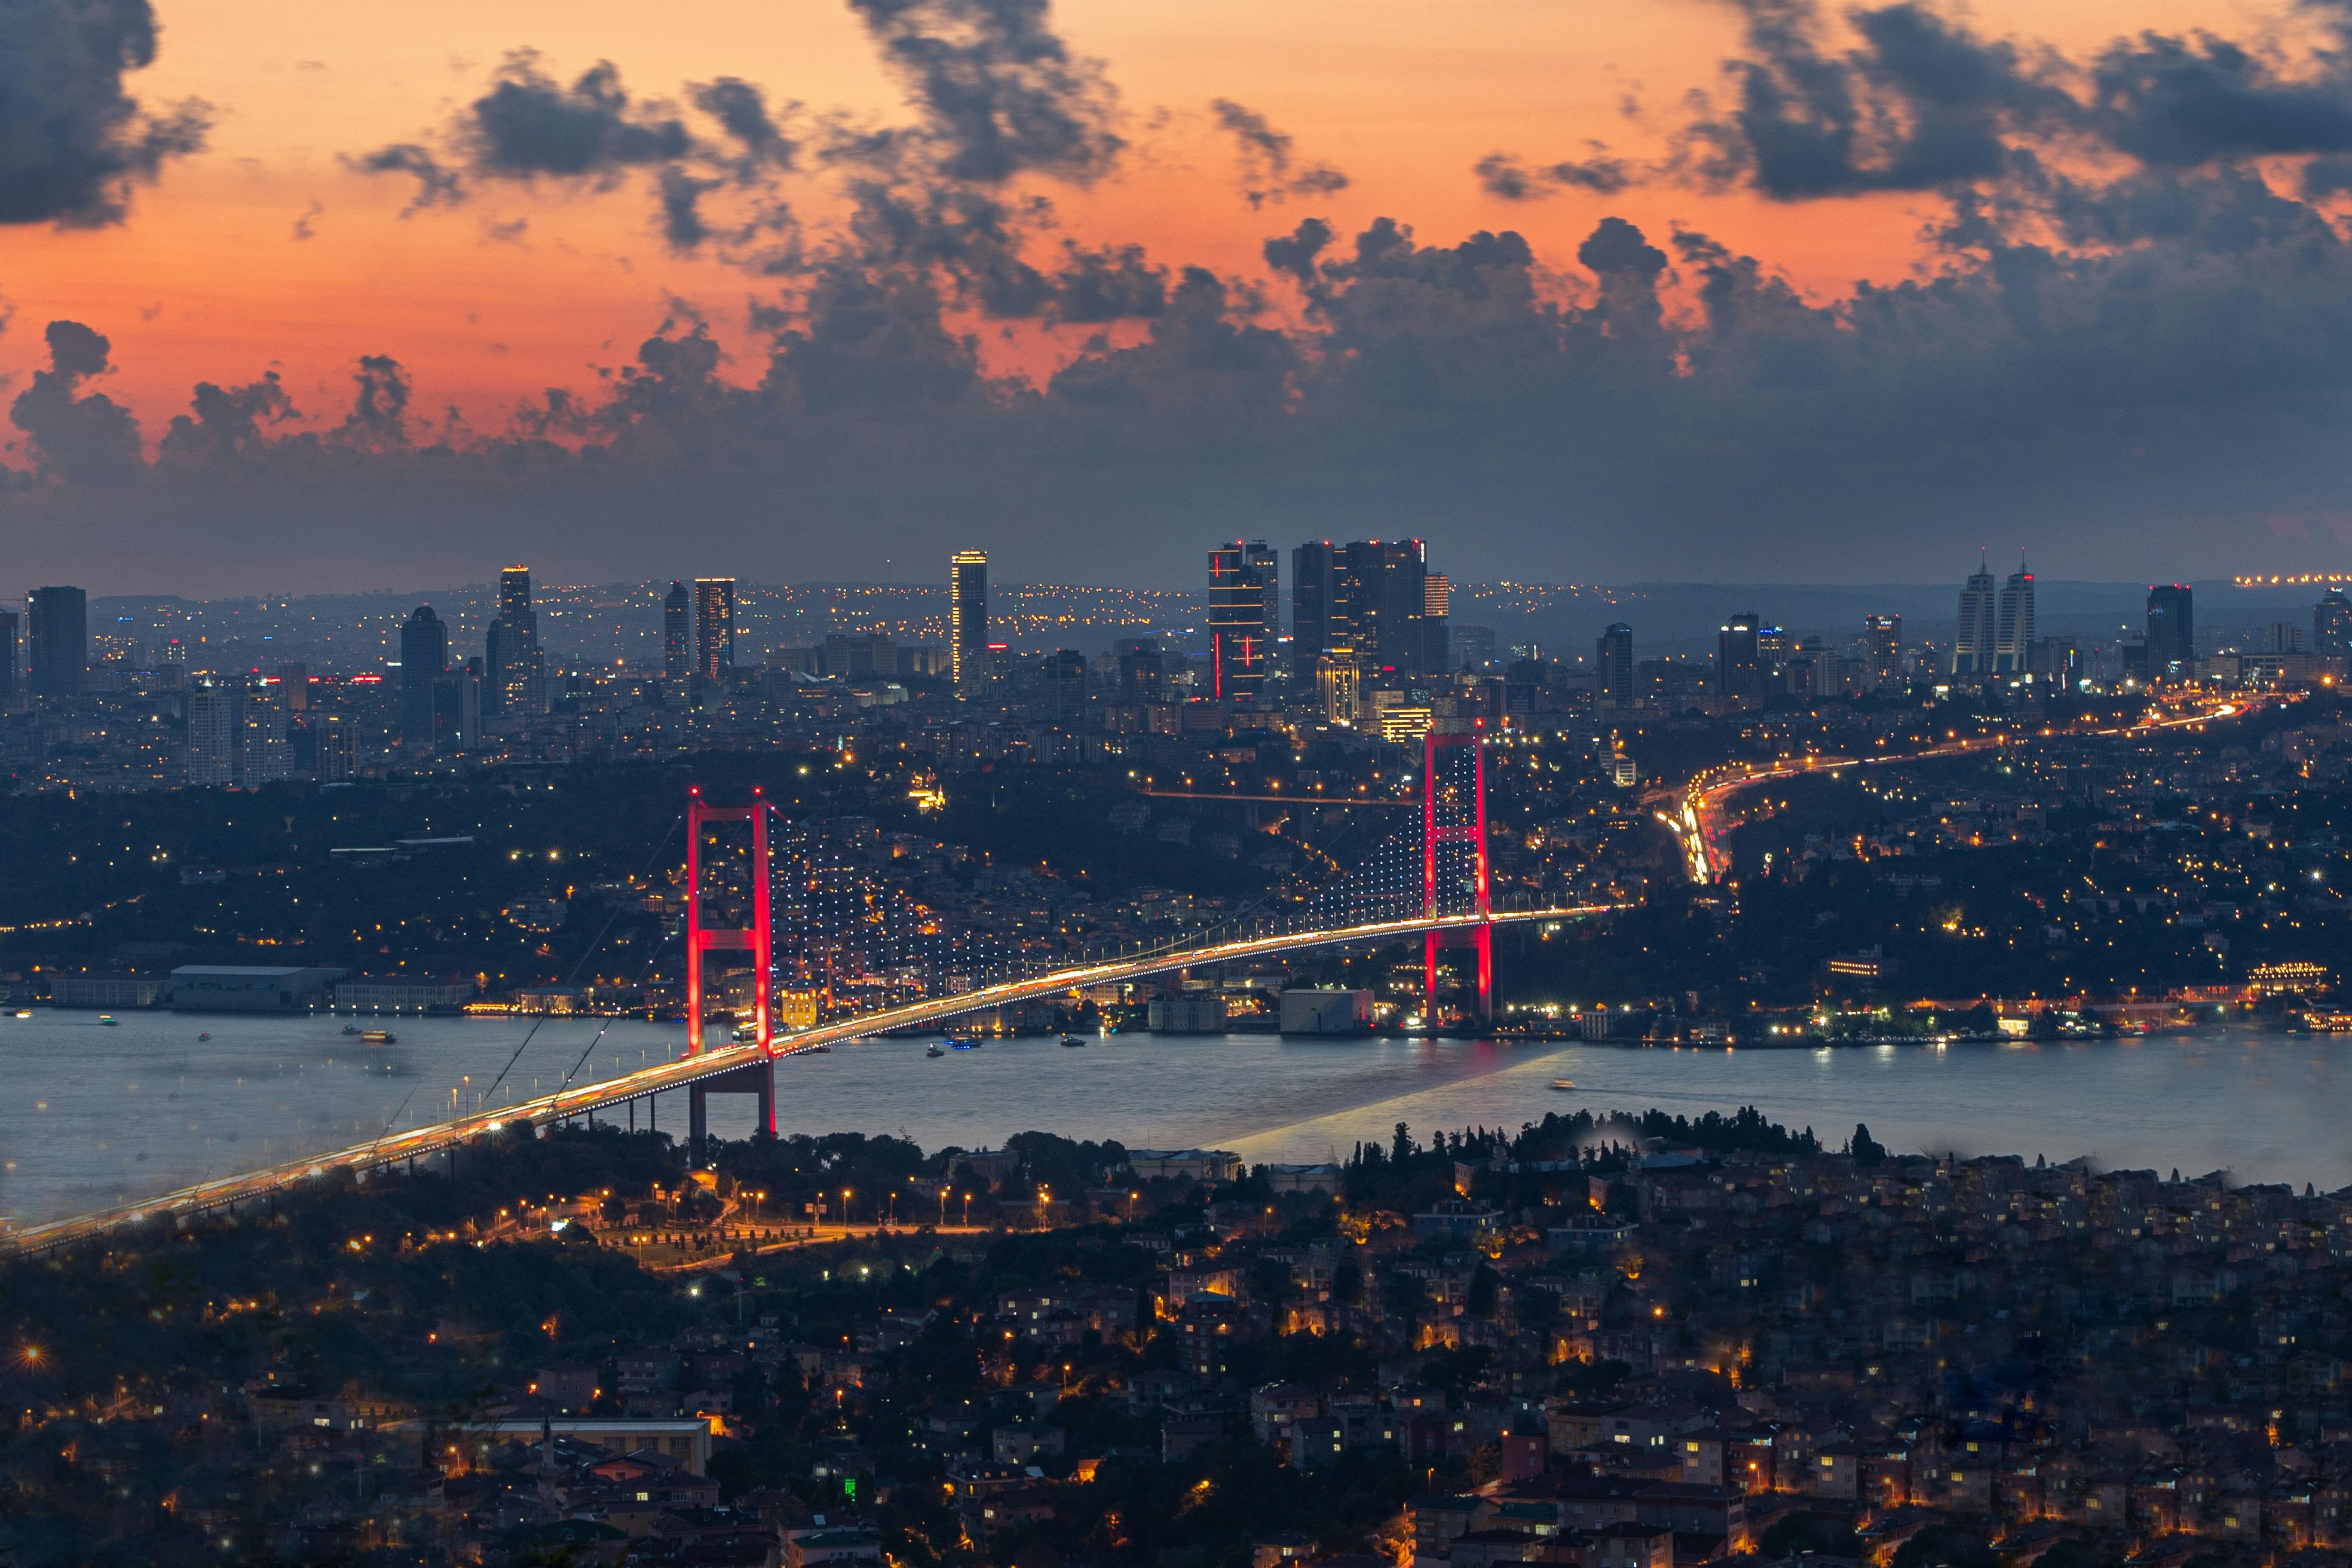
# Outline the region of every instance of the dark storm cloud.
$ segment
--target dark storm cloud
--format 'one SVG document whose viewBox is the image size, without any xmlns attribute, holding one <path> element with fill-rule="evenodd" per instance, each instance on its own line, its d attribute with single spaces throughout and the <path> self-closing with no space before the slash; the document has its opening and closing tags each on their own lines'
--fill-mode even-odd
<svg viewBox="0 0 2352 1568">
<path fill-rule="evenodd" d="M 2193 167 L 2226 159 L 2277 154 L 2335 153 L 2352 150 L 2352 75 L 2342 54 L 2328 59 L 2325 72 L 2304 79 L 2288 79 L 2269 61 L 2234 42 L 2208 35 L 2187 40 L 2150 33 L 2112 47 L 2098 57 L 2092 76 L 2094 123 L 2110 144 L 2151 166 Z"/>
<path fill-rule="evenodd" d="M 154 62 L 159 33 L 149 0 L 0 0 L 0 225 L 53 223 L 66 226 L 100 226 L 123 220 L 134 184 L 155 178 L 166 162 L 201 150 L 209 128 L 211 109 L 192 99 L 153 113 L 124 90 L 123 77 Z"/>
<path fill-rule="evenodd" d="M 1737 101 L 1700 118 L 1690 129 L 1699 172 L 1717 183 L 1746 182 L 1774 200 L 1798 200 L 1882 191 L 1930 190 L 1992 178 L 2003 173 L 2010 133 L 2056 128 L 2075 118 L 2076 102 L 2009 42 L 1985 40 L 1919 5 L 1902 3 L 1848 13 L 1860 44 L 1841 55 L 1822 47 L 1822 19 L 1812 0 L 1737 0 L 1745 19 L 1746 55 L 1727 64 Z"/>
<path fill-rule="evenodd" d="M 508 56 L 489 90 L 468 108 L 460 135 L 479 172 L 511 177 L 606 178 L 628 168 L 672 162 L 687 154 L 694 142 L 683 122 L 667 112 L 634 104 L 611 62 L 597 62 L 566 89 L 541 69 L 537 53 L 521 49 Z"/>
<path fill-rule="evenodd" d="M 850 0 L 850 5 L 882 48 L 886 62 L 908 86 L 940 145 L 939 171 L 949 179 L 996 184 L 1030 171 L 1083 182 L 1108 172 L 1124 143 L 1116 132 L 1117 96 L 1099 62 L 1074 56 L 1048 23 L 1046 0 Z"/>
<path fill-rule="evenodd" d="M 227 389 L 207 382 L 197 384 L 191 399 L 192 414 L 174 416 L 159 447 L 163 459 L 226 461 L 263 457 L 270 428 L 299 416 L 276 371 L 269 371 L 258 381 Z"/>
<path fill-rule="evenodd" d="M 1212 110 L 1219 126 L 1235 140 L 1241 167 L 1243 194 L 1253 206 L 1286 201 L 1291 196 L 1332 195 L 1349 184 L 1346 174 L 1321 163 L 1302 166 L 1296 164 L 1294 138 L 1276 129 L 1262 114 L 1229 99 L 1213 100 Z"/>
<path fill-rule="evenodd" d="M 141 472 L 140 430 L 131 413 L 100 392 L 81 392 L 84 383 L 110 372 L 109 339 L 82 323 L 61 320 L 48 323 L 45 335 L 50 367 L 35 373 L 27 388 L 13 401 L 11 421 L 27 436 L 37 474 L 77 484 L 108 486 L 128 482 Z"/>
</svg>

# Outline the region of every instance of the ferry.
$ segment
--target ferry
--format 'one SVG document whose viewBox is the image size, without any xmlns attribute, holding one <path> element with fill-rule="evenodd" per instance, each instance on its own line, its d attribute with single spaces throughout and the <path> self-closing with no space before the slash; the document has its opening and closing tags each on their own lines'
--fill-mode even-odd
<svg viewBox="0 0 2352 1568">
<path fill-rule="evenodd" d="M 1078 1036 L 1066 1033 L 1062 1037 L 1061 1043 L 1065 1048 L 1082 1048 L 1089 1043 Z"/>
<path fill-rule="evenodd" d="M 380 1030 L 361 1031 L 358 1037 L 365 1044 L 373 1046 L 383 1046 L 395 1043 L 397 1037 L 391 1031 Z"/>
<path fill-rule="evenodd" d="M 950 1049 L 961 1051 L 979 1049 L 982 1043 L 976 1038 L 964 1038 L 948 1037 L 945 1042 Z"/>
<path fill-rule="evenodd" d="M 110 1015 L 100 1015 L 97 1021 L 101 1026 L 118 1026 L 118 1021 Z"/>
<path fill-rule="evenodd" d="M 927 1057 L 932 1058 L 939 1058 L 943 1057 L 947 1054 L 939 1044 L 935 1043 L 929 1047 L 926 1052 Z"/>
<path fill-rule="evenodd" d="M 1577 1087 L 1572 1079 L 1557 1079 L 1552 1080 L 1551 1087 L 1557 1090 L 1573 1090 Z"/>
</svg>

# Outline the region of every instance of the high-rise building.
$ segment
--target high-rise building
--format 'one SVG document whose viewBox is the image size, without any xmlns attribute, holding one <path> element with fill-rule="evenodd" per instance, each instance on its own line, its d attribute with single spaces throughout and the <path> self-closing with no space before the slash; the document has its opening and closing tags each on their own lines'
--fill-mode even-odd
<svg viewBox="0 0 2352 1568">
<path fill-rule="evenodd" d="M 1292 552 L 1292 666 L 1300 675 L 1311 675 L 1330 658 L 1350 657 L 1353 650 L 1346 602 L 1339 593 L 1340 552 L 1328 540 L 1300 544 Z"/>
<path fill-rule="evenodd" d="M 1275 643 L 1278 641 L 1283 624 L 1278 552 L 1261 540 L 1250 542 L 1245 549 L 1245 563 L 1261 585 L 1264 597 L 1263 616 L 1270 653 Z"/>
<path fill-rule="evenodd" d="M 2352 598 L 2348 598 L 2341 588 L 2330 587 L 2313 609 L 2311 651 L 2319 656 L 2341 658 L 2352 653 Z"/>
<path fill-rule="evenodd" d="M 1087 658 L 1080 650 L 1061 649 L 1049 656 L 1045 666 L 1048 696 L 1055 715 L 1069 718 L 1084 713 L 1087 706 Z"/>
<path fill-rule="evenodd" d="M 1621 622 L 1609 625 L 1596 642 L 1596 666 L 1599 680 L 1597 695 L 1603 708 L 1619 710 L 1632 710 L 1635 704 L 1633 639 L 1631 626 Z"/>
<path fill-rule="evenodd" d="M 988 556 L 983 550 L 957 551 L 950 559 L 949 632 L 950 671 L 951 682 L 959 688 L 982 679 L 987 670 L 988 617 Z"/>
<path fill-rule="evenodd" d="M 529 568 L 516 565 L 500 573 L 498 613 L 485 633 L 486 678 L 482 706 L 486 716 L 518 718 L 535 716 L 548 710 L 543 657 L 537 631 Z"/>
<path fill-rule="evenodd" d="M 1483 625 L 1465 624 L 1453 626 L 1452 634 L 1456 665 L 1463 669 L 1483 671 L 1491 668 L 1496 661 L 1497 643 L 1494 628 Z"/>
<path fill-rule="evenodd" d="M 431 738 L 436 750 L 444 752 L 469 751 L 479 742 L 481 731 L 484 659 L 469 658 L 447 670 L 433 686 Z"/>
<path fill-rule="evenodd" d="M 1903 656 L 1902 617 L 1898 615 L 1872 614 L 1865 616 L 1865 676 L 1873 689 L 1884 690 L 1903 685 L 1902 659 Z"/>
<path fill-rule="evenodd" d="M 1349 601 L 1356 658 L 1369 677 L 1423 674 L 1427 647 L 1424 626 L 1427 600 L 1425 550 L 1422 541 L 1354 542 L 1347 547 L 1343 566 L 1343 587 Z"/>
<path fill-rule="evenodd" d="M 19 616 L 15 611 L 0 611 L 0 711 L 9 711 L 16 706 L 19 690 L 19 674 L 21 660 L 19 643 Z"/>
<path fill-rule="evenodd" d="M 1235 541 L 1210 552 L 1207 612 L 1213 697 L 1251 702 L 1261 697 L 1273 637 L 1265 620 L 1266 590 L 1254 562 L 1273 559 L 1264 544 Z"/>
<path fill-rule="evenodd" d="M 88 647 L 87 596 L 81 587 L 47 586 L 32 589 L 28 595 L 27 690 L 32 699 L 64 699 L 80 695 L 86 688 Z"/>
<path fill-rule="evenodd" d="M 1448 673 L 1454 668 L 1449 629 L 1451 580 L 1442 573 L 1427 573 L 1424 578 L 1422 672 L 1425 674 Z"/>
<path fill-rule="evenodd" d="M 244 693 L 235 767 L 236 784 L 251 789 L 289 777 L 292 772 L 288 711 L 278 699 L 264 692 Z"/>
<path fill-rule="evenodd" d="M 310 701 L 310 677 L 306 663 L 282 663 L 278 668 L 278 684 L 279 700 L 289 713 L 300 713 L 308 710 Z"/>
<path fill-rule="evenodd" d="M 1763 629 L 1759 615 L 1752 611 L 1736 614 L 1720 627 L 1717 668 L 1717 695 L 1725 700 L 1752 707 L 1760 700 L 1763 685 L 1763 672 L 1759 644 Z"/>
<path fill-rule="evenodd" d="M 692 622 L 692 604 L 686 583 L 675 579 L 664 602 L 664 674 L 666 681 L 682 691 L 689 682 L 695 668 L 691 644 Z"/>
<path fill-rule="evenodd" d="M 310 766 L 313 778 L 321 784 L 346 782 L 353 776 L 356 758 L 356 727 L 348 715 L 327 711 L 316 711 L 309 716 L 306 726 L 309 740 Z"/>
<path fill-rule="evenodd" d="M 697 578 L 694 583 L 696 650 L 696 675 L 708 685 L 723 685 L 731 680 L 735 666 L 735 601 L 736 579 L 730 577 Z"/>
<path fill-rule="evenodd" d="M 447 628 L 428 605 L 420 605 L 403 624 L 400 635 L 401 665 L 399 717 L 401 740 L 409 744 L 430 744 L 434 738 L 434 684 L 443 677 L 447 665 Z"/>
<path fill-rule="evenodd" d="M 185 721 L 187 742 L 186 782 L 194 787 L 230 787 L 238 783 L 237 754 L 243 739 L 244 693 L 240 688 L 208 684 L 190 689 L 185 699 Z"/>
<path fill-rule="evenodd" d="M 2032 668 L 2031 650 L 2035 638 L 2034 578 L 2021 560 L 2020 569 L 2008 578 L 1999 595 L 1993 667 L 1995 673 L 2024 674 Z"/>
<path fill-rule="evenodd" d="M 1979 572 L 1969 576 L 1959 595 L 1951 674 L 1963 676 L 1992 674 L 1999 637 L 1999 595 L 1989 569 L 1980 563 Z"/>
<path fill-rule="evenodd" d="M 2147 654 L 2150 679 L 2162 680 L 2193 673 L 2196 656 L 2192 590 L 2187 584 L 2152 586 L 2147 599 Z"/>
<path fill-rule="evenodd" d="M 1126 704 L 1158 703 L 1165 695 L 1165 668 L 1160 642 L 1154 637 L 1121 638 L 1113 645 L 1118 668 L 1118 699 Z"/>
</svg>

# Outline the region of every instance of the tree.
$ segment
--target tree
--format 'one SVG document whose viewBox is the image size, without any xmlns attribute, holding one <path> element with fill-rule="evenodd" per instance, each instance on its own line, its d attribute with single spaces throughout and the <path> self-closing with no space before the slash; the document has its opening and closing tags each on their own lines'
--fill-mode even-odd
<svg viewBox="0 0 2352 1568">
<path fill-rule="evenodd" d="M 1876 1167 L 1886 1159 L 1886 1150 L 1872 1137 L 1865 1124 L 1858 1123 L 1849 1145 L 1849 1151 L 1856 1165 L 1863 1168 Z"/>
</svg>

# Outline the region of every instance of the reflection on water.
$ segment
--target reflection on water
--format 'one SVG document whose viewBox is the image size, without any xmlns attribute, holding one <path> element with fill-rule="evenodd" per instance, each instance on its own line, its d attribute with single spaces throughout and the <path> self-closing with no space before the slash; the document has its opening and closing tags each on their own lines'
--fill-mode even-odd
<svg viewBox="0 0 2352 1568">
<path fill-rule="evenodd" d="M 1343 1156 L 1358 1139 L 1387 1139 L 1391 1128 L 1514 1127 L 1556 1109 L 1726 1110 L 1746 1103 L 1838 1144 L 1859 1121 L 1895 1149 L 2092 1156 L 2104 1163 L 2340 1186 L 2352 1182 L 2352 1151 L 2339 1132 L 2351 1045 L 2224 1026 L 2196 1035 L 2116 1041 L 1791 1051 L 1654 1050 L 1461 1041 L 1282 1041 L 1265 1037 L 1118 1037 L 1070 1050 L 1050 1037 L 926 1058 L 921 1041 L 877 1041 L 779 1064 L 779 1121 L 786 1131 L 894 1132 L 930 1147 L 991 1145 L 1030 1127 L 1146 1146 L 1221 1145 L 1255 1161 L 1308 1162 Z M 598 1079 L 676 1055 L 677 1030 L 638 1021 L 401 1019 L 394 1045 L 372 1047 L 341 1034 L 342 1019 L 128 1014 L 108 1027 L 93 1013 L 46 1012 L 0 1024 L 0 1213 L 20 1220 L 52 1217 L 285 1159 L 554 1089 L 569 1074 Z M 713 1131 L 739 1137 L 751 1128 L 748 1097 L 713 1097 Z M 669 1094 L 651 1112 L 664 1130 L 684 1131 L 683 1094 Z"/>
</svg>

